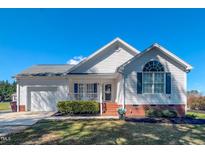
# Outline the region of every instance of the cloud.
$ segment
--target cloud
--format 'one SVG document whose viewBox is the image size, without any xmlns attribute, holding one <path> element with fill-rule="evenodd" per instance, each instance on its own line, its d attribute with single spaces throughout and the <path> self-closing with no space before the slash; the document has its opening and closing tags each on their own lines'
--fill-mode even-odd
<svg viewBox="0 0 205 154">
<path fill-rule="evenodd" d="M 72 58 L 67 61 L 67 64 L 71 64 L 76 65 L 77 64 L 86 58 L 87 57 L 80 56 L 76 56 Z"/>
</svg>

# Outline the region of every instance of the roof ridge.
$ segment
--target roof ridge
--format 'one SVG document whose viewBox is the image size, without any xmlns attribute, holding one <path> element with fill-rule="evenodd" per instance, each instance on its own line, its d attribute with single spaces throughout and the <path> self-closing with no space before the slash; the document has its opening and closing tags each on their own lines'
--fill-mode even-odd
<svg viewBox="0 0 205 154">
<path fill-rule="evenodd" d="M 55 65 L 60 65 L 58 66 L 63 65 L 73 65 L 74 67 L 74 64 L 37 64 L 32 66 L 45 66 L 48 65 L 46 66 L 52 65 L 50 66 Z"/>
</svg>

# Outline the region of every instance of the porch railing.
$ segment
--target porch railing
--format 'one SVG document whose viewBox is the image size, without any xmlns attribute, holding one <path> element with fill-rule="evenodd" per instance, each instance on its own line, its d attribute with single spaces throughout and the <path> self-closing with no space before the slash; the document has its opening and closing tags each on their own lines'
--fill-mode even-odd
<svg viewBox="0 0 205 154">
<path fill-rule="evenodd" d="M 99 101 L 100 99 L 99 94 L 97 93 L 69 93 L 69 100 L 90 100 Z"/>
</svg>

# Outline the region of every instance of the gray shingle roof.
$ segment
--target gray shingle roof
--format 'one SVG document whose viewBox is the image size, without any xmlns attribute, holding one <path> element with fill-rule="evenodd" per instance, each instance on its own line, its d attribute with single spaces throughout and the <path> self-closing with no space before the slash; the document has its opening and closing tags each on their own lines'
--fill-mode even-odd
<svg viewBox="0 0 205 154">
<path fill-rule="evenodd" d="M 20 76 L 63 76 L 64 74 L 65 73 L 69 71 L 74 65 L 66 64 L 41 64 L 43 65 L 38 65 L 32 66 L 26 69 L 20 73 L 16 75 L 17 77 Z"/>
</svg>

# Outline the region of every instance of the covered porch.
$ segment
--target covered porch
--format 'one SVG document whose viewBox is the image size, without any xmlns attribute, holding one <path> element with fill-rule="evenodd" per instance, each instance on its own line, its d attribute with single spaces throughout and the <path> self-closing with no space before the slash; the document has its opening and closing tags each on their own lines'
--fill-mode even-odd
<svg viewBox="0 0 205 154">
<path fill-rule="evenodd" d="M 101 115 L 105 115 L 112 116 L 117 115 L 117 109 L 119 105 L 120 105 L 118 100 L 119 86 L 120 78 L 121 80 L 120 74 L 107 74 L 99 75 L 93 74 L 91 75 L 72 75 L 69 79 L 69 90 L 68 97 L 69 95 L 69 100 L 91 100 L 99 102 L 100 108 L 100 113 Z"/>
</svg>

